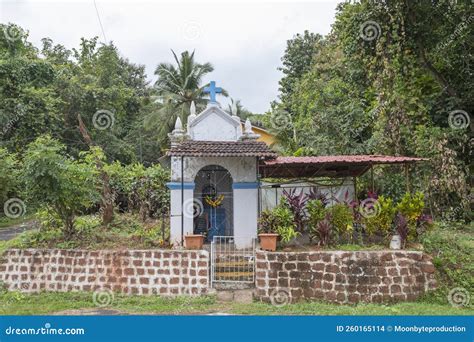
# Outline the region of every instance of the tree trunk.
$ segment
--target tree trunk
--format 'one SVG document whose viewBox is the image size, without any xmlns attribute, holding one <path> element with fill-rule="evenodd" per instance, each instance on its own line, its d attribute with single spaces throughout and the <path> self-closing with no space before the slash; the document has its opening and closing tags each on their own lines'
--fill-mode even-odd
<svg viewBox="0 0 474 342">
<path fill-rule="evenodd" d="M 141 201 L 139 211 L 139 216 L 141 221 L 144 222 L 145 222 L 149 215 L 149 210 L 148 205 L 146 201 Z"/>
<path fill-rule="evenodd" d="M 110 182 L 108 174 L 104 170 L 103 164 L 100 160 L 96 160 L 96 165 L 100 173 L 100 177 L 102 181 L 101 202 L 102 224 L 106 225 L 112 222 L 114 214 L 113 209 L 114 201 L 113 197 L 113 193 L 110 186 Z M 79 129 L 84 139 L 89 147 L 95 146 L 81 118 L 80 114 L 77 115 L 79 125 Z"/>
<path fill-rule="evenodd" d="M 72 215 L 67 215 L 69 216 L 65 217 L 65 223 L 64 221 L 65 227 L 65 235 L 66 239 L 67 239 L 71 238 L 74 234 L 74 216 Z"/>
<path fill-rule="evenodd" d="M 102 220 L 103 224 L 108 224 L 113 221 L 114 213 L 113 208 L 114 210 L 114 196 L 112 190 L 110 186 L 110 181 L 109 176 L 102 168 L 101 173 L 101 177 L 103 185 L 102 190 L 102 201 L 101 205 L 103 210 L 102 215 Z"/>
</svg>

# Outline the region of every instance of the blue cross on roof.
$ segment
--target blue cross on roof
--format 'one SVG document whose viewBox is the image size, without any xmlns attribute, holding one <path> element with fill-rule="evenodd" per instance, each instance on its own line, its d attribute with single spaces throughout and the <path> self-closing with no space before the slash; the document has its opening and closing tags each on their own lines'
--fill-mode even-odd
<svg viewBox="0 0 474 342">
<path fill-rule="evenodd" d="M 205 87 L 204 89 L 204 93 L 209 93 L 210 95 L 210 102 L 212 103 L 216 103 L 216 94 L 218 93 L 222 93 L 222 88 L 220 87 L 216 87 L 215 85 L 215 81 L 211 81 L 209 87 Z"/>
</svg>

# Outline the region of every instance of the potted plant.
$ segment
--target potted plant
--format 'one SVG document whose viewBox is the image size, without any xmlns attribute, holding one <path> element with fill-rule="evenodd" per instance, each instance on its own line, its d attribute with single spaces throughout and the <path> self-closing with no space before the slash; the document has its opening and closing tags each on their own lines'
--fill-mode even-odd
<svg viewBox="0 0 474 342">
<path fill-rule="evenodd" d="M 260 245 L 261 249 L 270 251 L 274 251 L 276 250 L 278 235 L 276 232 L 276 220 L 273 214 L 270 210 L 266 210 L 261 213 L 259 220 L 259 232 L 258 237 L 259 235 Z"/>
<path fill-rule="evenodd" d="M 202 249 L 204 241 L 204 235 L 200 234 L 192 234 L 188 235 L 185 235 L 184 240 L 186 249 Z"/>
<path fill-rule="evenodd" d="M 288 243 L 298 235 L 295 229 L 296 225 L 291 211 L 284 202 L 270 211 L 267 210 L 262 213 L 259 222 L 259 231 L 260 245 L 261 249 L 272 251 L 276 251 L 277 241 L 279 237 L 282 243 Z"/>
</svg>

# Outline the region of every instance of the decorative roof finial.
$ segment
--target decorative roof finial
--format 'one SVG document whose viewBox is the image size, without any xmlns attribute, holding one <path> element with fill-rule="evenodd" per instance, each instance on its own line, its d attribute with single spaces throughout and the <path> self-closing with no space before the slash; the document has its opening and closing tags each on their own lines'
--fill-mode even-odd
<svg viewBox="0 0 474 342">
<path fill-rule="evenodd" d="M 235 101 L 233 101 L 232 104 L 231 111 L 233 116 L 237 116 L 237 112 L 238 112 L 237 106 Z"/>
<path fill-rule="evenodd" d="M 180 117 L 179 118 L 178 116 L 176 121 L 174 130 L 177 131 L 181 131 L 183 130 L 182 123 Z"/>
<path fill-rule="evenodd" d="M 190 115 L 196 115 L 196 107 L 194 101 L 192 101 L 190 107 Z"/>
<path fill-rule="evenodd" d="M 245 131 L 243 131 L 247 134 L 253 134 L 252 127 L 250 120 L 247 118 L 245 122 Z"/>
<path fill-rule="evenodd" d="M 168 136 L 170 139 L 171 145 L 172 147 L 177 145 L 188 138 L 187 134 L 186 133 L 183 129 L 182 121 L 181 121 L 180 117 L 177 117 L 174 129 Z"/>
<path fill-rule="evenodd" d="M 252 125 L 249 119 L 247 118 L 244 125 L 244 131 L 241 137 L 240 136 L 240 140 L 255 140 L 259 138 L 260 136 L 259 134 L 255 134 L 252 129 Z"/>
</svg>

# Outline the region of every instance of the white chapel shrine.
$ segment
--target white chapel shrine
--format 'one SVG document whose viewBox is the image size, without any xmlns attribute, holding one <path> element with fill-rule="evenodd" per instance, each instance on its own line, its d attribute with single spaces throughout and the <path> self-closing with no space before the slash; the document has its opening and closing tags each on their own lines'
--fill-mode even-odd
<svg viewBox="0 0 474 342">
<path fill-rule="evenodd" d="M 273 158 L 277 155 L 263 142 L 255 141 L 259 136 L 252 131 L 251 123 L 247 120 L 243 132 L 240 117 L 224 112 L 215 100 L 215 83 L 211 82 L 210 101 L 205 110 L 197 114 L 193 105 L 185 130 L 178 117 L 174 131 L 170 135 L 171 147 L 167 154 L 171 157 L 171 181 L 168 185 L 171 195 L 170 223 L 171 227 L 171 243 L 176 246 L 182 245 L 184 236 L 191 234 L 202 234 L 206 236 L 206 241 L 211 242 L 214 236 L 236 236 L 235 244 L 244 247 L 257 237 L 257 227 L 259 196 L 258 170 L 259 160 L 267 158 Z"/>
</svg>

